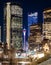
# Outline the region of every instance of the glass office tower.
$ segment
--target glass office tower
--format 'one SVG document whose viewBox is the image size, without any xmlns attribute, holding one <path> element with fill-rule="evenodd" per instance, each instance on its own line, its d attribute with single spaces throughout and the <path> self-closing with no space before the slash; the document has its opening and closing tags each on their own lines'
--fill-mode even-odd
<svg viewBox="0 0 51 65">
<path fill-rule="evenodd" d="M 29 49 L 34 49 L 35 44 L 38 42 L 39 44 L 39 40 L 41 35 L 40 30 L 41 30 L 39 25 L 38 24 L 38 12 L 33 12 L 35 13 L 28 14 L 28 37 Z"/>
<path fill-rule="evenodd" d="M 35 13 L 28 14 L 28 36 L 30 36 L 30 27 L 31 25 L 39 23 L 38 22 L 38 12 L 33 12 Z"/>
<path fill-rule="evenodd" d="M 23 20 L 22 13 L 22 8 L 18 5 L 15 3 L 11 3 L 9 2 L 5 5 L 4 10 L 4 42 L 7 42 L 9 47 L 10 43 L 11 44 L 17 49 L 23 48 L 22 47 L 22 20 L 23 22 L 22 18 Z"/>
</svg>

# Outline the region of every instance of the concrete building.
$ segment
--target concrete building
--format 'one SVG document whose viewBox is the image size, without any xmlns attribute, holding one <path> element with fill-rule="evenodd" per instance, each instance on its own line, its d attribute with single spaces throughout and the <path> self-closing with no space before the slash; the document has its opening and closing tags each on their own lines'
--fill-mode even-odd
<svg viewBox="0 0 51 65">
<path fill-rule="evenodd" d="M 3 35 L 4 39 L 4 42 L 7 42 L 8 46 L 9 49 L 11 44 L 16 48 L 18 49 L 22 47 L 22 27 L 23 29 L 22 24 L 22 20 L 23 22 L 22 18 L 23 20 L 22 13 L 22 8 L 20 6 L 15 3 L 13 3 L 9 2 L 5 4 L 4 11 L 4 37 Z"/>
<path fill-rule="evenodd" d="M 33 48 L 33 50 L 35 45 L 35 47 L 38 46 L 40 44 L 41 44 L 42 37 L 41 36 L 41 27 L 37 24 L 32 25 L 30 27 L 30 31 L 29 42 L 29 46 Z"/>
<path fill-rule="evenodd" d="M 44 37 L 50 40 L 51 38 L 51 9 L 47 9 L 43 11 L 43 21 L 44 19 L 43 24 L 43 30 L 42 28 L 43 32 Z"/>
</svg>

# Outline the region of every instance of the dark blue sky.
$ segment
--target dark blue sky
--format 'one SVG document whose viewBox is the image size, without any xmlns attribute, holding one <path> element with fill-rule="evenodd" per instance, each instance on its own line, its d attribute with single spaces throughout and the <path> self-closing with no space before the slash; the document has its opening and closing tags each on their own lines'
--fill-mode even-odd
<svg viewBox="0 0 51 65">
<path fill-rule="evenodd" d="M 23 9 L 23 22 L 24 26 L 22 27 L 25 27 L 27 30 L 28 32 L 27 26 L 28 28 L 28 13 L 34 12 L 38 12 L 38 22 L 41 23 L 43 22 L 42 13 L 42 11 L 46 8 L 51 8 L 51 0 L 0 0 L 0 24 L 2 27 L 2 37 L 3 35 L 3 27 L 4 17 L 4 13 L 3 15 L 4 11 L 3 8 L 4 10 L 4 4 L 7 2 L 17 2 Z M 28 35 L 28 34 L 27 33 L 27 35 Z"/>
<path fill-rule="evenodd" d="M 27 15 L 28 13 L 35 12 L 37 11 L 39 14 L 38 16 L 41 16 L 42 14 L 40 14 L 45 8 L 51 8 L 51 0 L 0 0 L 0 17 L 1 19 L 0 20 L 2 20 L 3 17 L 3 7 L 4 7 L 4 5 L 6 2 L 17 2 L 23 9 L 24 10 L 24 14 L 23 15 L 24 17 L 23 18 L 24 18 L 24 21 L 27 21 L 27 20 L 25 20 L 25 18 L 27 18 Z M 41 18 L 40 18 L 41 19 Z M 0 22 L 1 23 L 1 22 Z M 26 23 L 26 22 L 25 23 Z"/>
</svg>

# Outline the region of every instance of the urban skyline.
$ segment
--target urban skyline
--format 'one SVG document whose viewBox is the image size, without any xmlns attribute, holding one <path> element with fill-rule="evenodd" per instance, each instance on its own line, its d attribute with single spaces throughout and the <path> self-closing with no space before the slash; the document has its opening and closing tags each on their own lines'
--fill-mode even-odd
<svg viewBox="0 0 51 65">
<path fill-rule="evenodd" d="M 0 11 L 0 64 L 3 65 L 43 65 L 48 64 L 46 65 L 51 65 L 51 4 L 50 0 L 46 1 L 46 0 L 39 1 L 35 0 L 37 1 L 31 0 L 20 0 L 14 1 L 16 0 L 11 1 L 5 0 L 5 3 L 4 1 L 2 2 L 1 0 L 0 6 L 1 4 Z"/>
<path fill-rule="evenodd" d="M 23 27 L 26 28 L 26 29 L 28 33 L 28 28 L 27 27 L 28 23 L 28 19 L 26 18 L 28 18 L 28 14 L 31 13 L 38 12 L 38 23 L 40 23 L 42 27 L 42 24 L 41 24 L 43 21 L 43 17 L 42 19 L 43 14 L 42 13 L 44 9 L 49 8 L 51 7 L 50 0 L 47 1 L 45 0 L 38 2 L 40 1 L 33 1 L 33 0 L 29 2 L 29 0 L 25 1 L 27 0 L 22 1 L 20 0 L 19 1 L 17 0 L 16 3 L 18 3 L 18 5 L 20 5 L 23 9 Z M 10 1 L 4 0 L 6 1 L 1 1 L 0 6 L 1 6 L 0 9 L 0 20 L 1 22 L 0 23 L 1 27 L 2 31 L 1 29 L 2 33 L 1 34 L 3 35 L 3 25 L 4 21 L 3 17 L 4 19 L 4 14 L 3 10 L 4 8 L 4 4 L 7 2 L 14 2 L 16 1 Z M 28 39 L 28 34 L 26 32 L 27 38 L 26 36 L 26 40 L 28 40 L 27 37 Z M 2 37 L 1 39 L 3 43 L 3 37 L 4 36 L 0 36 Z M 45 5 L 45 3 L 46 3 L 46 4 Z M 38 6 L 37 7 L 37 5 L 38 5 Z"/>
<path fill-rule="evenodd" d="M 28 13 L 32 13 L 37 12 L 38 14 L 38 22 L 42 27 L 42 24 L 41 24 L 43 21 L 43 16 L 42 18 L 43 14 L 42 10 L 43 11 L 42 9 L 38 10 L 40 11 L 36 10 L 33 12 L 34 11 L 29 12 L 25 10 L 27 9 L 21 6 L 23 9 L 23 27 L 26 28 L 27 33 L 28 31 L 28 27 L 27 29 L 28 22 L 28 18 L 27 20 Z M 3 18 L 1 18 L 2 22 L 1 24 L 0 22 L 1 25 L 2 31 L 3 33 L 3 22 L 4 21 Z M 27 37 L 26 38 L 27 40 L 28 35 L 26 32 Z M 5 4 L 7 2 L 2 2 Z M 3 5 L 1 4 L 2 5 L 2 9 L 3 9 Z M 2 37 L 2 42 L 3 40 L 3 36 Z M 23 3 L 18 4 L 21 5 Z M 40 14 L 41 12 L 41 16 Z M 2 32 L 2 36 L 3 34 Z M 26 3 L 26 2 L 25 1 L 25 3 Z M 25 6 L 25 5 L 24 4 L 24 6 Z M 41 4 L 41 6 L 42 6 L 42 5 Z M 46 8 L 46 7 L 45 6 L 45 8 Z M 2 12 L 3 12 L 3 11 L 2 10 Z M 3 15 L 3 14 L 2 13 L 2 15 Z M 25 14 L 25 15 L 24 16 L 24 14 Z M 39 19 L 39 17 L 40 17 L 40 18 Z M 26 18 L 26 19 L 25 20 L 25 18 Z M 27 22 L 26 23 L 26 21 L 27 21 Z"/>
</svg>

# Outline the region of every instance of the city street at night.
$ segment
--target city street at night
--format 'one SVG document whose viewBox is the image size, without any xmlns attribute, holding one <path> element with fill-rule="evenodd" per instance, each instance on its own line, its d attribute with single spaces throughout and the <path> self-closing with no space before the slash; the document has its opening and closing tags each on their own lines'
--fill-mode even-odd
<svg viewBox="0 0 51 65">
<path fill-rule="evenodd" d="M 0 65 L 51 65 L 51 1 L 49 0 L 39 0 L 41 1 L 37 0 L 1 0 L 0 3 Z"/>
</svg>

